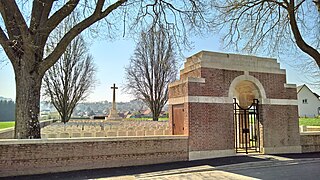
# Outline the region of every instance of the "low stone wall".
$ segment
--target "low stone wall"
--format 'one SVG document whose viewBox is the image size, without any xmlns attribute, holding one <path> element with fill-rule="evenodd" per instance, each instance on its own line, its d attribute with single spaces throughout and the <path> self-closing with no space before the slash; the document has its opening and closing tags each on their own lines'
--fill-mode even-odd
<svg viewBox="0 0 320 180">
<path fill-rule="evenodd" d="M 13 139 L 14 137 L 14 129 L 12 126 L 11 128 L 7 128 L 3 129 L 0 130 L 0 139 Z"/>
<path fill-rule="evenodd" d="M 300 138 L 302 150 L 302 153 L 313 152 L 320 152 L 320 132 L 302 132 L 304 133 L 300 133 Z"/>
<path fill-rule="evenodd" d="M 299 126 L 300 132 L 320 132 L 320 126 Z"/>
<path fill-rule="evenodd" d="M 0 139 L 13 139 L 14 137 L 14 127 L 10 127 L 12 128 L 1 129 L 0 132 Z M 40 121 L 40 127 L 42 128 L 51 124 L 57 121 L 56 119 L 50 119 L 48 120 Z"/>
<path fill-rule="evenodd" d="M 88 169 L 129 166 L 152 164 L 180 161 L 184 161 L 188 160 L 188 136 L 150 136 L 148 137 L 136 137 L 114 138 L 90 138 L 68 139 L 46 139 L 18 140 L 0 140 L 0 177 L 33 174 L 49 173 Z"/>
<path fill-rule="evenodd" d="M 50 120 L 46 120 L 40 121 L 40 128 L 43 128 L 53 123 L 59 121 L 56 119 L 48 119 Z"/>
</svg>

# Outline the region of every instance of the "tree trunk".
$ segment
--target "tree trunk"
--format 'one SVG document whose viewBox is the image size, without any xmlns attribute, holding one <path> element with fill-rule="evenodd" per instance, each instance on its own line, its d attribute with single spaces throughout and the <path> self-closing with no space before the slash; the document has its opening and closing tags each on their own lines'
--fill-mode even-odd
<svg viewBox="0 0 320 180">
<path fill-rule="evenodd" d="M 33 67 L 31 64 L 30 68 L 21 67 L 15 68 L 16 92 L 16 110 L 15 117 L 16 115 L 15 132 L 15 139 L 28 139 L 41 138 L 40 131 L 39 117 L 40 105 L 40 93 L 42 76 L 38 72 L 35 63 Z"/>
<path fill-rule="evenodd" d="M 153 115 L 153 121 L 158 121 L 159 116 L 156 116 L 154 113 Z"/>
<path fill-rule="evenodd" d="M 151 109 L 152 113 L 153 121 L 158 121 L 159 116 L 160 114 L 160 110 L 156 107 L 154 106 L 152 110 Z"/>
<path fill-rule="evenodd" d="M 63 106 L 61 116 L 61 122 L 63 122 L 65 124 L 67 121 L 67 112 L 66 114 L 65 109 Z"/>
</svg>

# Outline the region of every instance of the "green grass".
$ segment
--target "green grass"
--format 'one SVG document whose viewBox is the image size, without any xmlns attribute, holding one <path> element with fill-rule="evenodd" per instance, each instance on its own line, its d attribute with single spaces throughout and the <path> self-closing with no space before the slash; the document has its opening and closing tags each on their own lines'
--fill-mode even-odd
<svg viewBox="0 0 320 180">
<path fill-rule="evenodd" d="M 14 127 L 15 123 L 14 121 L 10 121 L 6 122 L 0 122 L 0 129 L 9 128 L 10 127 Z"/>
<path fill-rule="evenodd" d="M 299 123 L 300 127 L 301 125 L 308 126 L 320 126 L 320 118 L 299 118 Z"/>
</svg>

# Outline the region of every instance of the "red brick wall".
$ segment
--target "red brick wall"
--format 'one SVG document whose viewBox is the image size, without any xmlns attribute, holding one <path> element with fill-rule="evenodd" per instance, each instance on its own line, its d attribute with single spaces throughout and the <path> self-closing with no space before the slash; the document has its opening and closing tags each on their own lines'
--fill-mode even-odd
<svg viewBox="0 0 320 180">
<path fill-rule="evenodd" d="M 186 73 L 180 75 L 180 79 L 183 80 L 181 79 L 186 79 L 188 77 L 200 77 L 201 76 L 201 72 L 199 67 L 198 69 L 193 70 Z"/>
<path fill-rule="evenodd" d="M 217 150 L 234 149 L 234 138 L 233 115 L 233 108 L 232 104 L 216 104 L 194 103 L 188 103 L 189 109 L 188 116 L 189 114 L 189 151 L 196 151 Z"/>
<path fill-rule="evenodd" d="M 173 98 L 187 96 L 187 95 L 192 96 L 205 96 L 224 97 L 228 97 L 229 89 L 232 81 L 237 77 L 244 74 L 243 71 L 235 71 L 219 69 L 207 68 L 200 68 L 193 71 L 183 75 L 180 79 L 186 78 L 186 75 L 190 75 L 187 77 L 198 77 L 205 78 L 205 83 L 200 83 L 194 82 L 184 83 L 170 88 L 169 93 L 169 98 Z"/>
<path fill-rule="evenodd" d="M 175 97 L 179 97 L 188 95 L 193 96 L 205 96 L 226 97 L 228 96 L 228 92 L 232 81 L 237 77 L 244 74 L 243 71 L 236 71 L 220 69 L 208 68 L 203 68 L 203 67 L 190 72 L 189 72 L 180 76 L 181 79 L 188 77 L 198 77 L 205 78 L 205 83 L 188 83 L 186 89 L 186 84 L 170 88 L 169 95 L 170 98 Z M 249 72 L 249 76 L 250 75 L 258 79 L 261 83 L 265 90 L 267 98 L 276 99 L 297 99 L 296 89 L 292 88 L 285 88 L 284 85 L 286 82 L 286 75 L 284 74 L 263 73 L 257 72 Z"/>
<path fill-rule="evenodd" d="M 235 148 L 234 147 L 233 107 L 233 104 L 219 104 L 197 103 L 185 103 L 185 120 L 189 134 L 189 151 L 223 150 Z M 298 115 L 297 106 L 273 105 L 262 105 L 260 109 L 260 118 L 263 126 L 261 130 L 262 138 L 261 144 L 265 147 L 292 146 L 298 146 L 300 142 L 298 127 Z M 185 78 L 189 75 L 192 77 L 198 77 L 205 78 L 205 83 L 190 82 L 183 85 L 183 90 L 175 90 L 171 88 L 169 92 L 169 97 L 197 96 L 228 97 L 230 85 L 235 78 L 241 75 L 244 75 L 244 71 L 238 71 L 208 68 L 200 68 L 180 77 Z M 265 90 L 267 98 L 274 99 L 297 99 L 296 88 L 285 88 L 286 78 L 286 74 L 277 74 L 267 73 L 249 72 L 249 75 L 253 76 L 260 81 Z"/>
<path fill-rule="evenodd" d="M 172 98 L 183 97 L 187 95 L 187 91 L 188 91 L 187 87 L 187 83 L 183 83 L 178 85 L 177 85 L 169 88 L 169 98 Z"/>
<path fill-rule="evenodd" d="M 284 85 L 286 82 L 286 75 L 284 74 L 261 73 L 256 72 L 252 72 L 248 73 L 252 76 L 253 76 L 259 80 L 264 88 L 266 93 L 267 98 L 276 99 L 297 99 L 297 93 L 295 88 L 285 88 Z"/>
<path fill-rule="evenodd" d="M 298 120 L 298 113 L 297 106 L 273 105 L 262 105 L 262 109 L 260 111 L 260 120 L 263 126 L 264 135 L 264 147 L 283 146 L 296 146 L 300 145 L 299 129 Z"/>
<path fill-rule="evenodd" d="M 243 71 L 235 71 L 219 69 L 205 68 L 201 68 L 201 78 L 205 78 L 205 84 L 199 83 L 189 83 L 188 86 L 188 95 L 193 96 L 205 96 L 224 97 L 228 97 L 228 94 L 231 83 L 236 77 L 244 74 Z"/>
<path fill-rule="evenodd" d="M 186 78 L 188 74 L 191 77 L 198 77 L 205 78 L 205 84 L 201 83 L 188 83 L 188 89 L 180 90 L 179 96 L 183 96 L 183 93 L 187 93 L 191 96 L 204 96 L 227 97 L 228 95 L 229 89 L 232 81 L 237 77 L 244 74 L 243 71 L 236 71 L 219 69 L 209 68 L 200 68 L 186 74 L 183 74 L 183 78 Z M 257 72 L 249 72 L 249 76 L 250 75 L 258 79 L 261 83 L 265 90 L 267 98 L 276 99 L 297 99 L 296 89 L 292 88 L 285 88 L 284 85 L 286 82 L 286 75 L 284 74 L 263 73 Z"/>
<path fill-rule="evenodd" d="M 134 137 L 128 138 L 105 138 L 69 140 L 58 139 L 48 140 L 4 140 L 0 141 L 0 177 L 5 176 L 33 174 L 89 169 L 140 165 L 161 163 L 188 160 L 188 140 L 186 136 L 166 137 L 148 137 L 140 138 Z"/>
</svg>

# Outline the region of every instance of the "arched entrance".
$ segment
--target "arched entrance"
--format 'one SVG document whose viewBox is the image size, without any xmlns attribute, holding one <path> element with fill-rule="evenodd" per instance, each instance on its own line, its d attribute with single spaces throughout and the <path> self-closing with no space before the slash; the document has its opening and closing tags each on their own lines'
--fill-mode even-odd
<svg viewBox="0 0 320 180">
<path fill-rule="evenodd" d="M 188 148 L 190 160 L 211 158 L 225 156 L 232 156 L 241 151 L 249 153 L 253 151 L 269 154 L 282 153 L 292 153 L 301 152 L 298 118 L 296 91 L 296 86 L 287 84 L 285 70 L 280 69 L 280 64 L 274 59 L 259 57 L 202 51 L 188 58 L 184 64 L 184 68 L 180 72 L 180 80 L 169 85 L 169 117 L 171 126 L 170 128 L 174 134 L 183 130 L 183 134 L 188 136 Z M 183 120 L 183 127 L 177 122 Z"/>
<path fill-rule="evenodd" d="M 243 80 L 236 84 L 234 91 L 234 109 L 233 107 L 234 113 L 233 119 L 234 121 L 235 143 L 235 148 L 237 153 L 241 153 L 260 152 L 260 132 L 259 109 L 259 98 L 261 97 L 258 89 L 256 85 L 252 82 L 247 80 Z"/>
</svg>

